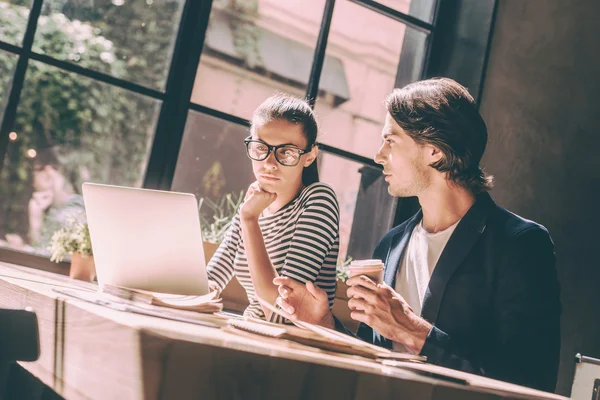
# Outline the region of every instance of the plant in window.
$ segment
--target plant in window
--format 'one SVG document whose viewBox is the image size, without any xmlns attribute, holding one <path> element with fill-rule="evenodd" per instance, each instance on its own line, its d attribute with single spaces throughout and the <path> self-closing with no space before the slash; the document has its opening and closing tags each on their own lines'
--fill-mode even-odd
<svg viewBox="0 0 600 400">
<path fill-rule="evenodd" d="M 348 256 L 345 261 L 340 264 L 337 265 L 336 270 L 336 274 L 337 280 L 341 281 L 342 282 L 346 282 L 349 278 L 348 271 L 348 267 L 352 260 L 353 260 L 352 257 Z"/>
<path fill-rule="evenodd" d="M 244 190 L 237 193 L 235 192 L 225 194 L 220 198 L 214 201 L 209 198 L 200 198 L 199 205 L 200 216 L 202 232 L 204 241 L 219 244 L 222 242 L 234 216 L 238 210 L 244 198 Z M 209 209 L 209 216 L 202 211 L 205 206 Z"/>
<path fill-rule="evenodd" d="M 51 261 L 57 262 L 61 262 L 69 255 L 77 253 L 85 257 L 89 257 L 93 256 L 91 241 L 88 224 L 76 219 L 70 219 L 62 228 L 58 230 L 52 235 L 51 242 L 49 249 L 51 253 Z"/>
<path fill-rule="evenodd" d="M 60 262 L 64 260 L 67 256 L 71 255 L 71 262 L 69 274 L 71 278 L 93 282 L 96 274 L 91 241 L 88 224 L 80 219 L 74 218 L 70 218 L 61 229 L 57 230 L 52 236 L 49 248 L 51 255 L 51 261 Z"/>
</svg>

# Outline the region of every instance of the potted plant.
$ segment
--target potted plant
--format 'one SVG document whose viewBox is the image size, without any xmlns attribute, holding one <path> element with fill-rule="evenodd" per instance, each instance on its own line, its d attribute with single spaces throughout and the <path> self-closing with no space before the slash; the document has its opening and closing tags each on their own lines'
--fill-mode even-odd
<svg viewBox="0 0 600 400">
<path fill-rule="evenodd" d="M 50 261 L 59 262 L 70 256 L 71 262 L 69 276 L 72 278 L 92 282 L 96 274 L 91 242 L 88 225 L 87 223 L 80 220 L 71 219 L 60 229 L 52 235 L 49 249 L 51 253 Z"/>
</svg>

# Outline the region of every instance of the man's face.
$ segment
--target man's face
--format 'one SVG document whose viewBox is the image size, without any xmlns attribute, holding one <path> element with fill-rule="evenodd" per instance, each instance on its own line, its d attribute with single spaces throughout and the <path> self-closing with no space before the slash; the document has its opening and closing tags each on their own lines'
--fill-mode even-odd
<svg viewBox="0 0 600 400">
<path fill-rule="evenodd" d="M 419 145 L 409 136 L 405 132 L 393 119 L 389 113 L 386 115 L 385 124 L 382 133 L 383 142 L 375 158 L 375 162 L 382 165 L 384 170 L 385 179 L 389 186 L 388 189 L 389 194 L 396 197 L 404 197 L 417 196 L 430 185 L 433 168 L 429 166 L 427 152 L 431 150 L 429 147 Z"/>
</svg>

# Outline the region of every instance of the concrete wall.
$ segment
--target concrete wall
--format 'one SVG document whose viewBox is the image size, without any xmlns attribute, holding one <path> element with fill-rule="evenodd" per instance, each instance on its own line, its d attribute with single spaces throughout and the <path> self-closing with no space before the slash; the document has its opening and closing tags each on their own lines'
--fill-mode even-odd
<svg viewBox="0 0 600 400">
<path fill-rule="evenodd" d="M 555 241 L 563 305 L 561 365 L 557 392 L 569 395 L 573 377 L 574 357 L 577 352 L 600 358 L 600 199 L 600 131 L 600 45 L 600 0 L 499 0 L 497 15 L 481 106 L 490 134 L 488 149 L 482 164 L 496 177 L 496 188 L 491 192 L 498 203 L 523 216 L 544 224 L 550 231 Z"/>
</svg>

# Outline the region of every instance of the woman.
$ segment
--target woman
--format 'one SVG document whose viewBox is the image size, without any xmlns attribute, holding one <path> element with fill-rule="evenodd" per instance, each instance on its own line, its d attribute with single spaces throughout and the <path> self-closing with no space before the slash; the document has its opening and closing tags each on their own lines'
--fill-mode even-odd
<svg viewBox="0 0 600 400">
<path fill-rule="evenodd" d="M 279 94 L 269 98 L 255 110 L 251 123 L 251 135 L 244 141 L 256 180 L 249 188 L 239 212 L 235 215 L 226 237 L 207 266 L 210 285 L 222 291 L 234 275 L 246 290 L 250 304 L 243 315 L 282 323 L 282 319 L 262 307 L 256 297 L 263 299 L 275 305 L 278 295 L 277 287 L 272 282 L 276 276 L 287 276 L 301 282 L 313 282 L 328 293 L 330 309 L 332 307 L 336 285 L 336 266 L 339 244 L 339 206 L 334 192 L 329 186 L 319 182 L 316 161 L 318 150 L 316 142 L 318 128 L 314 113 L 306 102 L 291 96 Z"/>
</svg>

